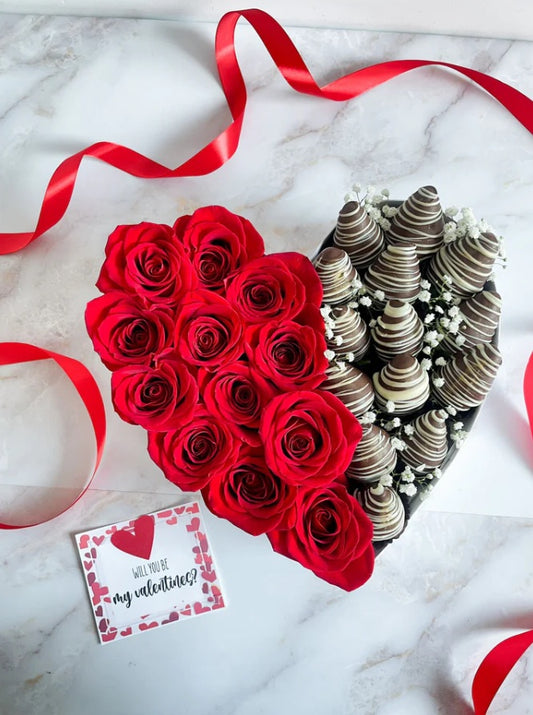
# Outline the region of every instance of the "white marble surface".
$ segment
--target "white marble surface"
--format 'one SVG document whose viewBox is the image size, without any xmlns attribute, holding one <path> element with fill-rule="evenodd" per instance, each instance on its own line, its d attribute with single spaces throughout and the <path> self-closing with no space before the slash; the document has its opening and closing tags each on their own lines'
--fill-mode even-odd
<svg viewBox="0 0 533 715">
<path fill-rule="evenodd" d="M 0 712 L 12 715 L 31 713 L 297 713 L 462 714 L 475 667 L 494 643 L 514 630 L 531 626 L 533 459 L 521 396 L 522 373 L 533 344 L 531 301 L 533 146 L 531 135 L 484 93 L 449 73 L 436 69 L 418 70 L 345 105 L 295 95 L 281 80 L 251 29 L 238 28 L 238 52 L 251 94 L 240 150 L 228 165 L 210 177 L 150 182 L 133 179 L 92 161 L 84 162 L 71 206 L 61 223 L 25 251 L 0 259 L 0 340 L 26 340 L 80 358 L 94 373 L 109 405 L 109 374 L 92 351 L 82 320 L 85 302 L 92 297 L 106 238 L 116 224 L 150 220 L 166 222 L 205 203 L 220 203 L 254 221 L 271 250 L 296 249 L 310 254 L 333 225 L 346 190 L 356 181 L 390 187 L 392 196 L 403 197 L 424 183 L 436 183 L 444 204 L 469 205 L 506 236 L 509 266 L 497 279 L 505 304 L 501 338 L 504 366 L 471 437 L 443 480 L 398 543 L 383 552 L 370 584 L 347 596 L 270 551 L 265 539 L 253 539 L 212 517 L 208 524 L 231 603 L 227 612 L 184 623 L 101 648 L 96 637 L 71 534 L 178 502 L 182 497 L 147 458 L 143 431 L 123 423 L 108 409 L 109 435 L 104 461 L 90 493 L 67 515 L 40 527 L 0 536 Z M 103 19 L 0 16 L 0 225 L 3 230 L 29 230 L 35 225 L 44 187 L 62 158 L 99 139 L 124 143 L 168 165 L 177 165 L 221 130 L 229 120 L 213 67 L 214 25 Z M 71 485 L 84 483 L 93 454 L 87 420 L 70 387 L 51 365 L 2 368 L 0 375 L 0 515 L 46 512 L 68 498 Z M 290 33 L 321 82 L 371 62 L 407 57 L 445 59 L 489 72 L 533 96 L 533 45 L 523 42 L 348 31 L 297 29 Z M 493 712 L 531 713 L 531 659 L 525 659 L 514 673 Z"/>
<path fill-rule="evenodd" d="M 251 3 L 251 7 L 259 7 L 276 17 L 280 22 L 300 27 L 315 27 L 418 32 L 533 40 L 533 8 L 529 0 L 508 0 L 504 5 L 498 0 L 470 0 L 459 7 L 448 3 L 429 3 L 425 0 L 381 0 L 378 4 L 361 0 L 293 0 L 289 3 L 279 0 L 264 0 L 259 5 Z M 244 7 L 233 0 L 212 0 L 208 3 L 199 3 L 194 0 L 152 0 L 148 3 L 138 0 L 0 0 L 0 12 L 45 13 L 68 15 L 110 16 L 216 22 L 223 14 Z"/>
</svg>

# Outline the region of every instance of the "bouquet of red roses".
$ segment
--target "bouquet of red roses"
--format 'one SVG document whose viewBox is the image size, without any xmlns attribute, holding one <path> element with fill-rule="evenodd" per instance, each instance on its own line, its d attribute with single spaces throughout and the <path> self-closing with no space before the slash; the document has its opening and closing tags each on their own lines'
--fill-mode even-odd
<svg viewBox="0 0 533 715">
<path fill-rule="evenodd" d="M 344 475 L 363 432 L 358 421 L 337 397 L 319 388 L 327 367 L 324 321 L 320 312 L 323 288 L 310 260 L 296 252 L 265 255 L 263 239 L 249 221 L 215 205 L 179 218 L 173 226 L 150 223 L 117 227 L 107 240 L 106 257 L 96 285 L 103 294 L 88 304 L 85 317 L 89 334 L 104 364 L 112 371 L 112 396 L 115 410 L 126 421 L 147 429 L 149 454 L 168 479 L 185 491 L 201 491 L 208 509 L 253 535 L 266 534 L 275 550 L 300 562 L 320 577 L 349 591 L 367 581 L 373 570 L 372 524 L 354 497 L 348 494 Z"/>
</svg>

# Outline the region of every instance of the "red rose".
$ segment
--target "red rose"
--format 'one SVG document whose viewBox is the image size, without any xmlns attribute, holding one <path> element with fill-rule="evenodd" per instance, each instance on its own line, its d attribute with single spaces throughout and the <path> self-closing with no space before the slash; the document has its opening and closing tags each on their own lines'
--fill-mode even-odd
<svg viewBox="0 0 533 715">
<path fill-rule="evenodd" d="M 356 447 L 362 436 L 362 426 L 341 401 L 329 392 L 315 391 L 297 391 L 283 394 L 274 398 L 263 411 L 260 428 L 260 433 L 264 446 L 266 463 L 273 472 L 291 484 L 319 487 L 328 485 L 345 472 L 351 460 Z"/>
<path fill-rule="evenodd" d="M 286 483 L 268 469 L 260 452 L 246 447 L 241 450 L 235 462 L 225 474 L 219 471 L 202 491 L 207 506 L 217 516 L 228 519 L 232 523 L 252 535 L 258 535 L 279 527 L 289 527 L 294 517 L 292 507 L 296 498 L 297 488 Z"/>
<path fill-rule="evenodd" d="M 97 298 L 87 304 L 85 315 L 86 326 L 94 347 L 105 365 L 112 371 L 124 366 L 134 365 L 149 365 L 156 356 L 172 344 L 174 323 L 172 313 L 166 308 L 145 308 L 136 298 L 113 291 Z"/>
<path fill-rule="evenodd" d="M 177 428 L 192 412 L 198 399 L 198 388 L 196 382 L 184 364 L 174 360 L 160 360 L 155 367 L 145 366 L 126 366 L 112 373 L 111 383 L 113 404 L 118 414 L 127 422 L 139 425 L 148 430 L 165 431 Z"/>
<path fill-rule="evenodd" d="M 258 432 L 260 420 L 263 408 L 272 398 L 276 393 L 274 388 L 263 378 L 253 370 L 247 362 L 239 361 L 226 366 L 213 373 L 199 372 L 199 382 L 204 402 L 208 410 L 222 421 L 226 423 L 238 437 L 251 445 L 258 446 L 261 442 Z"/>
<path fill-rule="evenodd" d="M 214 370 L 238 359 L 243 354 L 243 333 L 242 324 L 237 313 L 223 297 L 206 290 L 196 290 L 180 307 L 176 319 L 175 342 L 179 356 L 187 363 L 204 367 L 209 370 Z"/>
<path fill-rule="evenodd" d="M 198 281 L 195 272 L 182 244 L 177 241 L 172 228 L 165 225 L 144 222 L 137 225 L 122 225 L 117 227 L 109 237 L 106 247 L 106 257 L 96 285 L 104 293 L 116 290 L 120 290 L 137 295 L 145 304 L 162 303 L 174 307 L 184 293 L 196 287 Z"/>
<path fill-rule="evenodd" d="M 224 291 L 224 281 L 231 273 L 251 260 L 264 255 L 264 241 L 249 221 L 219 206 L 209 206 L 197 209 L 193 214 L 179 218 L 174 225 L 175 233 L 189 255 L 202 287 L 219 292 Z"/>
<path fill-rule="evenodd" d="M 310 303 L 319 308 L 322 300 L 322 286 L 311 261 L 301 254 L 295 253 L 269 254 L 250 262 L 246 266 L 226 280 L 226 298 L 234 305 L 245 321 L 252 323 L 262 323 L 274 320 L 292 319 L 298 315 L 306 303 Z"/>
<path fill-rule="evenodd" d="M 275 530 L 267 535 L 275 551 L 300 562 L 304 567 L 308 568 L 321 578 L 348 591 L 354 590 L 366 582 L 372 574 L 374 561 L 374 551 L 371 541 L 373 533 L 372 524 L 355 498 L 349 495 L 344 487 L 336 484 L 321 489 L 299 490 L 296 505 L 296 523 L 293 528 L 286 530 Z"/>
<path fill-rule="evenodd" d="M 249 358 L 260 373 L 273 382 L 280 390 L 287 391 L 298 389 L 314 389 L 325 379 L 325 372 L 329 363 L 325 356 L 326 346 L 324 334 L 324 322 L 318 308 L 308 304 L 298 318 L 298 322 L 288 320 L 251 327 L 246 334 L 246 351 Z"/>
<path fill-rule="evenodd" d="M 167 479 L 185 491 L 195 491 L 204 487 L 219 471 L 225 473 L 236 461 L 241 442 L 237 440 L 227 426 L 212 415 L 201 405 L 197 405 L 189 420 L 177 430 L 166 432 L 149 432 L 148 450 L 152 459 L 163 471 Z"/>
</svg>

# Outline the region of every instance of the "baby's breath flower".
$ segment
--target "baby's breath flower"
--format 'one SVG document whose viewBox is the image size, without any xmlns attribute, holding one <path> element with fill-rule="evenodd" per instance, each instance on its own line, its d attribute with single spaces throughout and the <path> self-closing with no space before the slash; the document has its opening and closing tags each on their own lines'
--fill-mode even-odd
<svg viewBox="0 0 533 715">
<path fill-rule="evenodd" d="M 454 206 L 449 206 L 451 207 L 447 207 L 444 211 L 444 214 L 448 217 L 452 218 L 459 212 L 458 208 Z"/>
<path fill-rule="evenodd" d="M 329 304 L 325 304 L 320 308 L 320 312 L 323 318 L 326 319 L 329 315 L 330 314 L 332 309 L 330 305 Z"/>
<path fill-rule="evenodd" d="M 392 447 L 399 451 L 403 451 L 404 450 L 406 445 L 403 441 L 396 437 L 392 437 L 391 442 Z"/>
<path fill-rule="evenodd" d="M 451 306 L 448 310 L 448 315 L 453 318 L 453 317 L 457 317 L 459 314 L 459 307 L 455 305 L 456 306 Z"/>
<path fill-rule="evenodd" d="M 398 208 L 386 205 L 381 208 L 382 212 L 385 217 L 390 218 L 394 217 L 398 211 Z"/>
<path fill-rule="evenodd" d="M 374 296 L 376 300 L 380 301 L 384 301 L 385 299 L 385 295 L 384 291 L 378 289 L 374 292 Z"/>
<path fill-rule="evenodd" d="M 441 387 L 445 384 L 445 380 L 441 377 L 435 377 L 432 382 L 435 387 Z"/>
<path fill-rule="evenodd" d="M 466 342 L 466 338 L 462 335 L 458 334 L 455 339 L 455 343 L 460 347 Z"/>
<path fill-rule="evenodd" d="M 358 291 L 362 287 L 362 283 L 358 278 L 354 278 L 351 283 L 352 287 L 356 290 Z"/>
<path fill-rule="evenodd" d="M 452 285 L 453 281 L 452 282 L 452 277 L 448 274 L 444 274 L 442 278 L 444 284 L 447 285 Z"/>
<path fill-rule="evenodd" d="M 371 205 L 370 206 L 366 206 L 366 211 L 369 216 L 376 221 L 377 221 L 381 218 L 379 210 L 375 207 L 375 206 Z"/>
<path fill-rule="evenodd" d="M 360 305 L 362 305 L 366 307 L 370 307 L 372 304 L 372 303 L 371 299 L 367 296 L 362 296 L 359 300 Z"/>
<path fill-rule="evenodd" d="M 433 470 L 432 474 L 434 478 L 440 478 L 442 475 L 442 470 L 438 467 Z"/>
<path fill-rule="evenodd" d="M 391 222 L 387 219 L 384 218 L 380 220 L 380 224 L 383 230 L 385 231 L 389 231 L 391 228 Z"/>
<path fill-rule="evenodd" d="M 330 340 L 333 338 L 334 334 L 332 329 L 328 326 L 326 326 L 325 333 L 327 339 Z"/>
<path fill-rule="evenodd" d="M 431 284 L 428 280 L 424 279 L 423 278 L 420 282 L 420 288 L 424 290 L 428 290 L 431 288 Z"/>
<path fill-rule="evenodd" d="M 395 410 L 395 404 L 392 400 L 388 400 L 386 403 L 386 411 L 390 413 L 394 412 Z"/>
<path fill-rule="evenodd" d="M 457 410 L 452 405 L 448 405 L 446 408 L 446 410 L 451 416 L 455 416 L 457 414 Z"/>
<path fill-rule="evenodd" d="M 390 196 L 390 192 L 389 189 L 385 188 L 381 190 L 381 194 L 384 198 L 388 198 Z"/>
<path fill-rule="evenodd" d="M 464 425 L 465 424 L 461 421 L 458 421 L 453 424 L 453 430 L 462 430 Z"/>
<path fill-rule="evenodd" d="M 444 309 L 441 306 L 437 305 L 433 307 L 436 313 L 442 314 L 444 313 Z"/>
<path fill-rule="evenodd" d="M 411 497 L 415 495 L 417 493 L 417 489 L 415 485 L 413 484 L 400 484 L 399 489 L 399 493 L 403 493 L 407 496 Z"/>
<path fill-rule="evenodd" d="M 425 316 L 424 321 L 424 323 L 427 324 L 431 323 L 435 318 L 435 314 L 433 313 L 429 313 Z"/>
<path fill-rule="evenodd" d="M 448 331 L 452 334 L 454 334 L 454 335 L 458 333 L 460 324 L 459 324 L 458 320 L 454 320 L 452 321 L 451 321 L 448 327 Z"/>
<path fill-rule="evenodd" d="M 447 317 L 442 317 L 439 322 L 442 327 L 446 329 L 448 328 L 451 322 L 451 320 Z"/>
<path fill-rule="evenodd" d="M 353 352 L 350 352 L 346 353 L 346 360 L 349 362 L 354 362 L 355 358 L 355 354 Z"/>
<path fill-rule="evenodd" d="M 335 338 L 335 342 L 336 346 L 340 347 L 344 342 L 344 339 L 342 335 L 337 335 Z"/>
<path fill-rule="evenodd" d="M 376 421 L 376 416 L 375 412 L 371 411 L 367 411 L 362 417 L 359 421 L 363 424 L 372 424 Z"/>
<path fill-rule="evenodd" d="M 453 298 L 452 294 L 448 291 L 444 291 L 442 294 L 442 298 L 444 301 L 449 303 L 450 302 L 454 299 Z"/>
<path fill-rule="evenodd" d="M 360 183 L 355 183 L 353 186 L 353 191 L 359 194 L 362 192 L 362 187 Z"/>
<path fill-rule="evenodd" d="M 431 330 L 426 333 L 424 337 L 424 341 L 430 344 L 436 340 L 438 335 L 437 331 L 433 330 Z"/>
<path fill-rule="evenodd" d="M 403 472 L 401 475 L 401 481 L 405 483 L 410 483 L 414 482 L 415 478 L 415 476 L 411 471 L 409 472 Z"/>
<path fill-rule="evenodd" d="M 421 302 L 427 303 L 431 300 L 431 295 L 429 291 L 427 290 L 421 290 L 418 296 L 418 300 Z"/>
<path fill-rule="evenodd" d="M 413 434 L 414 432 L 414 427 L 412 424 L 408 424 L 404 426 L 404 430 L 405 434 L 409 436 Z"/>
<path fill-rule="evenodd" d="M 331 350 L 327 349 L 324 354 L 327 360 L 330 361 L 334 360 L 335 356 L 335 352 Z"/>
<path fill-rule="evenodd" d="M 379 482 L 381 486 L 386 487 L 391 487 L 393 484 L 393 478 L 391 474 L 381 477 L 380 481 Z"/>
<path fill-rule="evenodd" d="M 439 367 L 442 367 L 446 365 L 447 363 L 447 362 L 445 358 L 441 356 L 442 357 L 438 357 L 435 361 L 435 365 Z"/>
<path fill-rule="evenodd" d="M 421 366 L 423 370 L 428 371 L 430 370 L 432 366 L 432 362 L 431 359 L 427 358 L 426 358 L 421 361 Z"/>
<path fill-rule="evenodd" d="M 371 319 L 369 322 L 369 326 L 370 328 L 374 328 L 376 326 L 377 322 L 375 319 Z"/>
<path fill-rule="evenodd" d="M 429 355 L 431 354 L 431 346 L 428 345 L 424 347 L 422 351 L 424 354 Z"/>
</svg>

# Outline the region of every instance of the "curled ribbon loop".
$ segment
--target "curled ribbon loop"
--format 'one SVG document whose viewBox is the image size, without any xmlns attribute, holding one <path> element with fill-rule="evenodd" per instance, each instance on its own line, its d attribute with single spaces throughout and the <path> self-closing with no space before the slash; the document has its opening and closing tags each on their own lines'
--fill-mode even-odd
<svg viewBox="0 0 533 715">
<path fill-rule="evenodd" d="M 111 142 L 98 142 L 65 159 L 54 172 L 46 190 L 36 228 L 30 233 L 0 233 L 0 255 L 20 251 L 59 222 L 67 210 L 73 192 L 78 171 L 84 157 L 92 157 L 136 177 L 148 179 L 199 176 L 208 174 L 219 168 L 231 158 L 238 147 L 247 100 L 246 88 L 235 52 L 235 31 L 238 20 L 242 17 L 253 26 L 282 75 L 291 87 L 299 92 L 336 101 L 349 100 L 406 72 L 425 66 L 438 66 L 456 71 L 474 81 L 502 104 L 529 132 L 533 133 L 533 101 L 516 89 L 486 74 L 456 64 L 427 60 L 402 60 L 379 63 L 348 74 L 322 87 L 317 84 L 298 51 L 282 27 L 269 14 L 257 9 L 232 11 L 223 16 L 217 28 L 215 47 L 218 72 L 233 121 L 222 133 L 189 159 L 175 169 L 171 169 L 128 148 Z"/>
<path fill-rule="evenodd" d="M 75 359 L 27 343 L 7 342 L 0 344 L 0 365 L 5 365 L 36 361 L 46 359 L 53 359 L 70 379 L 83 402 L 89 415 L 93 429 L 96 443 L 96 457 L 94 469 L 88 481 L 80 493 L 73 502 L 59 512 L 64 513 L 80 499 L 89 487 L 100 463 L 105 442 L 106 425 L 105 410 L 99 389 L 92 375 L 84 365 Z M 0 523 L 0 529 L 14 529 L 37 525 L 42 521 L 28 524 L 16 524 Z"/>
</svg>

